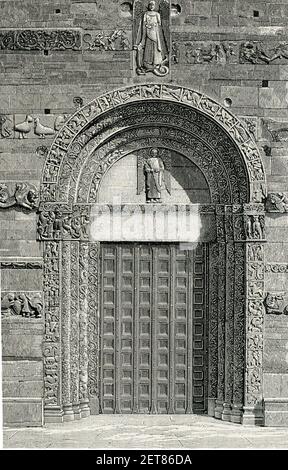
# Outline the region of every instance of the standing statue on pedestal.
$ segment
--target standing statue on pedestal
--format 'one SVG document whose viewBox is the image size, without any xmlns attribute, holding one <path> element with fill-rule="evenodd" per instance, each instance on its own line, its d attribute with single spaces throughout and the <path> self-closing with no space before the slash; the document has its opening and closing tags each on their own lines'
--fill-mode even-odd
<svg viewBox="0 0 288 470">
<path fill-rule="evenodd" d="M 168 74 L 169 70 L 168 63 L 169 65 L 168 50 L 167 43 L 165 39 L 161 15 L 159 12 L 155 11 L 156 5 L 156 1 L 150 1 L 148 4 L 148 8 L 142 17 L 139 27 L 137 39 L 137 43 L 134 47 L 137 52 L 137 67 L 136 71 L 138 75 L 143 75 L 149 72 L 151 72 L 158 76 L 164 76 Z"/>
<path fill-rule="evenodd" d="M 166 183 L 165 178 L 165 167 L 162 159 L 158 154 L 158 149 L 154 148 L 151 151 L 151 156 L 145 161 L 144 165 L 144 169 L 146 185 L 146 194 L 147 202 L 154 202 L 161 203 L 161 193 L 164 188 L 169 189 Z"/>
</svg>

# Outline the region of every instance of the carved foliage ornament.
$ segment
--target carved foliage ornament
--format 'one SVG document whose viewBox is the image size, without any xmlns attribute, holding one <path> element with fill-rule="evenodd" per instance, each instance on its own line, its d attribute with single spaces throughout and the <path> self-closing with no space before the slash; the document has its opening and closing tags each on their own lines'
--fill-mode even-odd
<svg viewBox="0 0 288 470">
<path fill-rule="evenodd" d="M 0 31 L 0 50 L 63 50 L 67 49 L 78 50 L 81 48 L 81 33 L 77 30 L 52 30 L 46 29 L 44 30 L 10 30 Z"/>
</svg>

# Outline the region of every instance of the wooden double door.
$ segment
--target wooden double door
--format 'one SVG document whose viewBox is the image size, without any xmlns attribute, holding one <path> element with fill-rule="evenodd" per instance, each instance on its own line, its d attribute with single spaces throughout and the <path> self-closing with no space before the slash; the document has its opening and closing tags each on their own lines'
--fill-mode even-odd
<svg viewBox="0 0 288 470">
<path fill-rule="evenodd" d="M 101 245 L 100 344 L 99 378 L 100 402 L 100 413 L 200 413 L 206 411 L 206 362 L 206 299 L 207 295 L 206 268 L 206 244 L 183 247 L 179 244 L 119 243 L 106 243 Z"/>
</svg>

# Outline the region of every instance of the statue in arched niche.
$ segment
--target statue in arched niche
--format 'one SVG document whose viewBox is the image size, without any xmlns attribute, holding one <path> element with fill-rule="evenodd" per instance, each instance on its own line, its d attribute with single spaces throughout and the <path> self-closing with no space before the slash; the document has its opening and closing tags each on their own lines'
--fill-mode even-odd
<svg viewBox="0 0 288 470">
<path fill-rule="evenodd" d="M 168 44 L 165 33 L 165 18 L 163 25 L 161 10 L 156 12 L 156 2 L 153 0 L 148 3 L 146 12 L 143 12 L 143 2 L 137 2 L 135 14 L 137 24 L 137 16 L 139 23 L 135 48 L 137 56 L 137 66 L 136 71 L 138 75 L 143 75 L 150 72 L 158 76 L 164 76 L 168 74 L 169 70 L 169 57 Z M 167 9 L 169 15 L 169 7 L 166 0 L 161 1 L 164 19 L 167 15 Z"/>
<path fill-rule="evenodd" d="M 165 168 L 164 162 L 160 156 L 157 148 L 153 148 L 149 156 L 144 163 L 144 167 L 146 194 L 147 202 L 161 202 L 161 198 L 162 190 L 166 188 L 169 193 L 171 192 L 170 187 Z"/>
</svg>

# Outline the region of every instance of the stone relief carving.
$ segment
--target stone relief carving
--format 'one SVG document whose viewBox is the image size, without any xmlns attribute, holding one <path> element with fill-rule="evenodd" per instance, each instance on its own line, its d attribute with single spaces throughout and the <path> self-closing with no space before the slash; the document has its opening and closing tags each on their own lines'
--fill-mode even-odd
<svg viewBox="0 0 288 470">
<path fill-rule="evenodd" d="M 277 193 L 269 193 L 267 196 L 265 207 L 266 211 L 268 212 L 283 213 L 288 212 L 288 196 L 284 193 L 281 192 Z"/>
<path fill-rule="evenodd" d="M 136 51 L 136 71 L 138 75 L 144 75 L 150 71 L 157 76 L 166 76 L 169 72 L 169 53 L 170 33 L 169 29 L 170 7 L 170 2 L 167 0 L 160 0 L 159 7 L 159 11 L 156 11 L 156 1 L 145 2 L 142 0 L 137 0 L 134 5 L 134 29 L 138 32 L 134 35 L 135 39 L 134 48 Z"/>
<path fill-rule="evenodd" d="M 246 248 L 247 265 L 246 266 L 246 294 L 247 298 L 246 333 L 247 338 L 246 341 L 247 348 L 246 359 L 246 390 L 245 403 L 256 407 L 262 404 L 262 379 L 263 343 L 264 311 L 263 303 L 264 299 L 264 248 L 262 244 L 258 243 L 253 244 L 249 243 Z"/>
<path fill-rule="evenodd" d="M 93 31 L 85 32 L 83 36 L 83 50 L 94 51 L 124 51 L 131 50 L 131 41 L 129 33 L 121 29 L 115 29 L 117 30 L 107 32 L 102 31 L 98 32 Z"/>
<path fill-rule="evenodd" d="M 60 341 L 58 333 L 60 330 L 60 245 L 56 242 L 46 242 L 44 246 L 44 261 L 43 265 L 44 271 L 44 288 L 45 320 L 45 334 L 43 347 L 44 365 L 44 405 L 46 412 L 52 407 L 51 413 L 53 414 L 53 408 L 59 404 L 59 371 L 61 350 L 60 349 Z"/>
<path fill-rule="evenodd" d="M 99 317 L 98 313 L 99 281 L 99 258 L 100 248 L 99 243 L 90 243 L 88 249 L 89 253 L 88 276 L 89 289 L 88 296 L 88 354 L 89 358 L 88 369 L 88 390 L 90 398 L 94 397 L 95 400 L 98 395 L 98 356 L 97 354 L 99 346 Z"/>
<path fill-rule="evenodd" d="M 38 292 L 1 292 L 1 315 L 5 317 L 16 316 L 28 317 L 41 318 L 42 315 L 43 305 L 42 293 Z"/>
<path fill-rule="evenodd" d="M 224 42 L 202 43 L 189 41 L 184 43 L 184 55 L 185 59 L 188 64 L 218 63 L 221 64 L 239 62 L 235 50 L 238 44 L 230 42 Z"/>
<path fill-rule="evenodd" d="M 138 157 L 138 194 L 140 194 L 145 186 L 146 198 L 147 202 L 161 202 L 161 193 L 165 188 L 171 194 L 171 181 L 170 174 L 171 160 L 170 153 L 164 149 L 153 148 L 147 150 L 146 155 L 142 155 Z"/>
<path fill-rule="evenodd" d="M 256 239 L 262 240 L 265 239 L 265 220 L 264 216 L 260 215 L 247 215 L 244 220 L 244 224 L 245 232 L 247 239 L 251 240 Z"/>
<path fill-rule="evenodd" d="M 34 121 L 32 116 L 26 115 L 25 119 L 24 121 L 14 125 L 14 130 L 18 133 L 19 139 L 23 139 L 25 138 L 27 134 L 31 132 L 33 123 Z"/>
<path fill-rule="evenodd" d="M 262 124 L 262 138 L 266 137 L 273 142 L 287 142 L 288 140 L 288 122 L 281 121 L 276 121 L 272 119 L 263 119 L 261 120 Z"/>
<path fill-rule="evenodd" d="M 5 138 L 11 138 L 13 135 L 13 117 L 11 116 L 1 114 L 0 117 L 0 139 Z"/>
<path fill-rule="evenodd" d="M 285 63 L 288 58 L 288 42 L 282 42 L 272 45 L 271 42 L 268 45 L 258 41 L 247 41 L 241 44 L 240 49 L 240 63 L 265 64 L 269 64 L 277 59 L 277 63 Z"/>
<path fill-rule="evenodd" d="M 31 211 L 36 209 L 38 204 L 39 198 L 38 190 L 33 184 L 27 183 L 17 183 L 12 191 L 8 187 L 7 183 L 0 183 L 0 208 L 5 209 L 14 207 L 23 209 Z"/>
<path fill-rule="evenodd" d="M 288 301 L 287 294 L 283 292 L 275 292 L 277 293 L 268 292 L 265 298 L 264 304 L 266 309 L 266 313 L 269 314 L 282 315 L 280 314 L 288 315 Z"/>
<path fill-rule="evenodd" d="M 64 50 L 68 49 L 77 50 L 81 49 L 81 33 L 77 30 L 63 30 L 59 29 L 51 30 L 38 30 L 34 29 L 32 30 L 26 29 L 28 30 L 4 30 L 0 31 L 0 50 L 21 50 L 25 51 L 38 50 Z"/>
<path fill-rule="evenodd" d="M 83 206 L 74 206 L 73 208 L 47 205 L 41 208 L 39 215 L 37 229 L 38 235 L 40 240 L 59 239 L 88 239 L 87 227 L 89 222 L 89 207 Z"/>
<path fill-rule="evenodd" d="M 199 109 L 220 123 L 236 141 L 240 147 L 249 172 L 252 184 L 265 183 L 265 175 L 258 149 L 254 142 L 252 141 L 251 136 L 246 127 L 226 110 L 218 104 L 201 94 L 188 89 L 171 85 L 139 85 L 119 90 L 106 94 L 93 101 L 80 110 L 73 118 L 74 125 L 70 128 L 71 124 L 69 120 L 62 128 L 58 134 L 51 147 L 48 159 L 51 154 L 56 154 L 60 157 L 54 172 L 56 178 L 59 173 L 59 169 L 63 159 L 68 155 L 77 136 L 85 126 L 97 116 L 103 112 L 129 102 L 153 99 L 159 100 L 163 99 L 176 102 L 180 102 Z M 52 195 L 55 191 L 55 186 L 47 181 L 47 188 L 43 184 L 41 193 L 45 191 L 45 195 L 46 200 L 53 200 Z M 68 181 L 68 173 L 58 180 L 61 185 Z M 70 170 L 64 166 L 61 167 L 67 171 Z"/>
<path fill-rule="evenodd" d="M 12 260 L 8 259 L 10 260 L 0 260 L 0 268 L 3 269 L 42 269 L 43 267 L 43 262 L 39 260 L 39 261 L 31 259 L 31 261 L 20 261 Z"/>
<path fill-rule="evenodd" d="M 267 263 L 265 266 L 265 272 L 278 273 L 288 273 L 288 264 L 284 263 Z"/>
<path fill-rule="evenodd" d="M 47 156 L 49 152 L 48 148 L 45 146 L 38 146 L 36 150 L 36 154 L 41 157 L 47 157 Z"/>
</svg>

